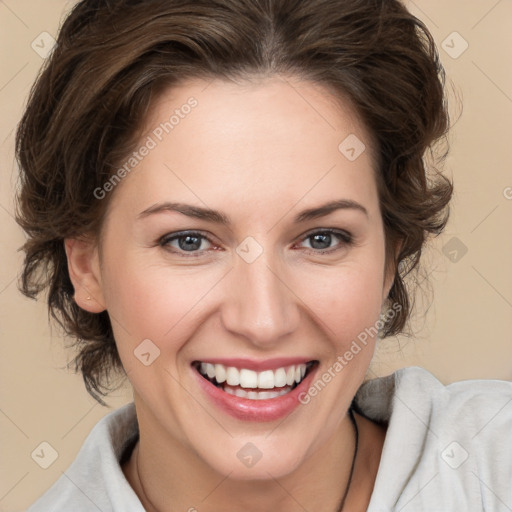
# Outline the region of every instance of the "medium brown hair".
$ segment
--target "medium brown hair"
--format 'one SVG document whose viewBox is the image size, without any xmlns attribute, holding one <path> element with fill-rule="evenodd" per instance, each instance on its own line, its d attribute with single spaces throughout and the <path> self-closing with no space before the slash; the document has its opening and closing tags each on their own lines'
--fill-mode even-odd
<svg viewBox="0 0 512 512">
<path fill-rule="evenodd" d="M 376 148 L 376 174 L 386 238 L 387 263 L 396 271 L 388 302 L 401 306 L 381 330 L 383 338 L 403 331 L 410 313 L 411 300 L 403 278 L 417 267 L 426 237 L 440 233 L 446 224 L 452 184 L 424 159 L 436 142 L 445 140 L 449 122 L 444 94 L 444 74 L 432 36 L 422 22 L 396 0 L 83 0 L 74 7 L 60 30 L 56 46 L 33 87 L 28 104 L 17 131 L 16 152 L 21 172 L 17 219 L 29 237 L 24 247 L 26 256 L 20 284 L 22 292 L 33 298 L 46 289 L 50 312 L 79 346 L 74 366 L 82 372 L 86 388 L 99 402 L 109 389 L 110 376 L 122 369 L 107 311 L 95 315 L 79 308 L 74 300 L 63 241 L 88 233 L 99 234 L 109 199 L 99 200 L 93 193 L 115 173 L 116 165 L 133 149 L 151 103 L 158 92 L 191 78 L 250 79 L 257 76 L 292 75 L 327 87 L 337 98 L 348 100 L 374 140 Z"/>
</svg>

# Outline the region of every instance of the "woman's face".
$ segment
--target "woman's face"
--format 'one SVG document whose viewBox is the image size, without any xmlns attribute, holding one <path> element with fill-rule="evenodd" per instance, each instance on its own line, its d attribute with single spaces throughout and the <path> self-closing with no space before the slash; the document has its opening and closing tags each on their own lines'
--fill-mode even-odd
<svg viewBox="0 0 512 512">
<path fill-rule="evenodd" d="M 169 90 L 153 106 L 134 159 L 126 164 L 130 170 L 114 190 L 104 228 L 94 299 L 108 309 L 122 361 L 133 387 L 141 426 L 158 442 L 169 438 L 180 443 L 191 457 L 232 478 L 275 478 L 293 471 L 334 436 L 371 361 L 376 340 L 372 335 L 391 282 L 385 275 L 385 242 L 368 135 L 349 108 L 337 106 L 327 91 L 315 84 L 276 77 L 242 85 L 220 81 L 187 83 Z M 301 367 L 308 370 L 298 387 L 289 384 L 302 377 Z M 199 372 L 210 372 L 210 380 Z"/>
</svg>

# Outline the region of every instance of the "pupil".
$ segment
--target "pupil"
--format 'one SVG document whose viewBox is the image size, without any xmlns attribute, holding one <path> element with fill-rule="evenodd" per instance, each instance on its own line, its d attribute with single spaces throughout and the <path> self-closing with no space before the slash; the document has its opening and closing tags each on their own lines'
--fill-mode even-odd
<svg viewBox="0 0 512 512">
<path fill-rule="evenodd" d="M 328 248 L 331 244 L 331 235 L 327 233 L 325 234 L 319 234 L 313 235 L 313 240 L 312 247 L 316 249 L 324 249 Z M 314 245 L 318 242 L 320 243 L 320 247 Z"/>
<path fill-rule="evenodd" d="M 201 241 L 199 237 L 187 235 L 188 236 L 182 237 L 179 239 L 179 243 L 180 249 L 189 251 L 192 250 L 196 250 L 200 247 Z"/>
</svg>

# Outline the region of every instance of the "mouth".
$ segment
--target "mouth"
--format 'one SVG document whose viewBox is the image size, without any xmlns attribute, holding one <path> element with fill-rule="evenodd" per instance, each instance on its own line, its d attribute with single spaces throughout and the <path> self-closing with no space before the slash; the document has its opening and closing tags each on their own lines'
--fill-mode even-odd
<svg viewBox="0 0 512 512">
<path fill-rule="evenodd" d="M 305 380 L 318 364 L 318 360 L 313 360 L 303 363 L 295 364 L 259 371 L 216 363 L 195 361 L 191 364 L 200 376 L 218 389 L 229 395 L 252 401 L 276 399 L 290 393 Z"/>
</svg>

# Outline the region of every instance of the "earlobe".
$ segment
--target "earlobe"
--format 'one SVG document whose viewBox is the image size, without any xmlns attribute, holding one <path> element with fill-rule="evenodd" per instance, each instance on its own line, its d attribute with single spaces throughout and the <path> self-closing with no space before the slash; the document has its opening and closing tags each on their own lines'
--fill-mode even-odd
<svg viewBox="0 0 512 512">
<path fill-rule="evenodd" d="M 69 275 L 74 288 L 74 300 L 79 307 L 91 313 L 100 313 L 106 309 L 103 295 L 97 246 L 92 239 L 66 239 L 64 243 L 67 260 Z"/>
<path fill-rule="evenodd" d="M 396 270 L 392 269 L 388 271 L 387 271 L 385 276 L 383 289 L 382 304 L 383 305 L 387 302 L 391 288 L 392 288 L 395 278 L 395 271 Z"/>
<path fill-rule="evenodd" d="M 394 253 L 394 258 L 392 263 L 386 262 L 383 289 L 382 304 L 384 305 L 388 299 L 389 294 L 394 283 L 399 266 L 398 259 L 402 246 L 402 242 L 399 242 L 396 247 Z"/>
</svg>

